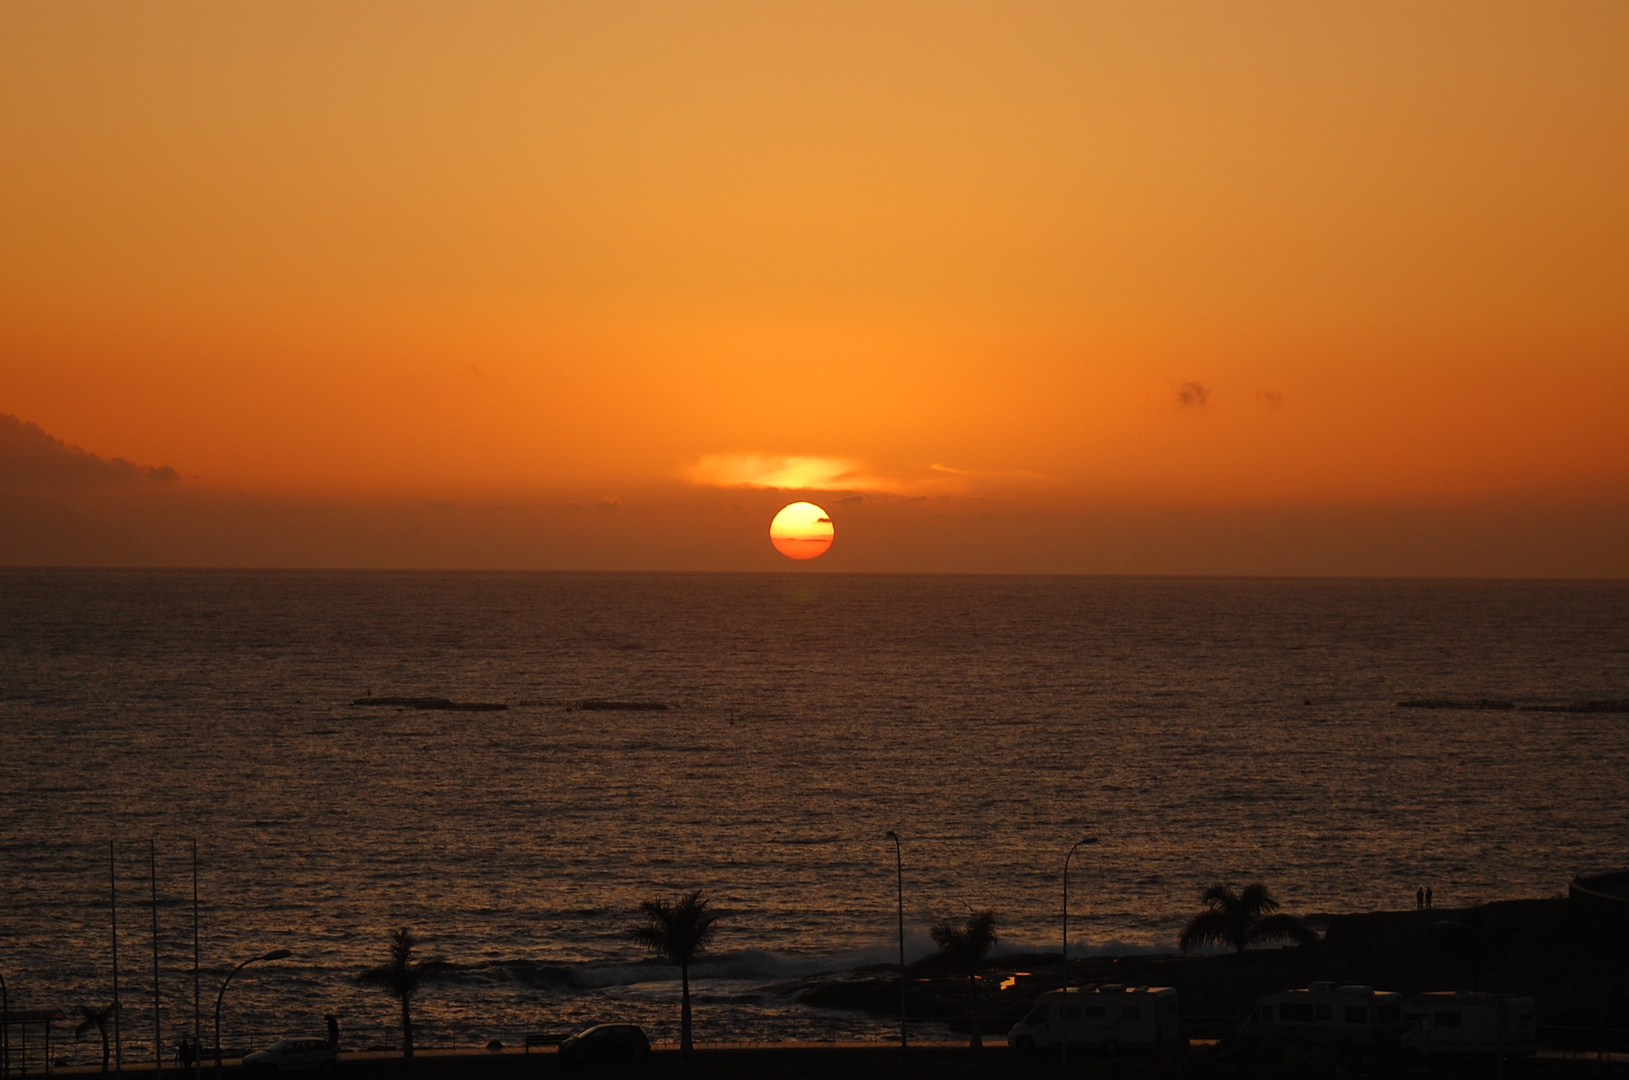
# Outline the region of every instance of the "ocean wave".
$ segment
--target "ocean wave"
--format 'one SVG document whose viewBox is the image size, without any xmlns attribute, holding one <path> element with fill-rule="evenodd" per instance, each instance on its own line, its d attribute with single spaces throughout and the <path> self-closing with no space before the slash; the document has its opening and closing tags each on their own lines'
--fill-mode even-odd
<svg viewBox="0 0 1629 1080">
<path fill-rule="evenodd" d="M 657 959 L 566 962 L 513 958 L 454 965 L 445 976 L 449 982 L 469 983 L 514 984 L 533 989 L 561 991 L 594 990 L 678 981 L 681 976 L 679 966 Z M 831 953 L 790 953 L 753 948 L 708 954 L 690 967 L 691 982 L 721 981 L 772 985 L 824 975 L 844 976 L 868 969 L 891 968 L 898 962 L 898 943 L 879 943 L 862 948 Z M 1173 946 L 1113 940 L 1092 942 L 1071 942 L 1070 955 L 1074 958 L 1101 955 L 1149 955 L 1175 951 Z M 1059 942 L 1005 941 L 992 950 L 991 960 L 997 966 L 1009 958 L 1059 953 Z M 915 963 L 937 952 L 922 935 L 909 935 L 906 961 Z"/>
</svg>

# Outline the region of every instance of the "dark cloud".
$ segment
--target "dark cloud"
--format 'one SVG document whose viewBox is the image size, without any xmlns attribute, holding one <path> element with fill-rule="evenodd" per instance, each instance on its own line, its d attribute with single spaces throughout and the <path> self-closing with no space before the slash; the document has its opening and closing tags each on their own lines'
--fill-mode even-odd
<svg viewBox="0 0 1629 1080">
<path fill-rule="evenodd" d="M 1203 407 L 1207 402 L 1211 392 L 1199 381 L 1185 381 L 1177 392 L 1177 400 L 1183 407 Z"/>
<path fill-rule="evenodd" d="M 830 517 L 823 516 L 817 519 L 817 523 L 826 523 L 830 525 L 831 521 Z"/>
<path fill-rule="evenodd" d="M 621 499 L 617 496 L 613 495 L 600 499 L 595 505 L 596 510 L 609 511 L 618 509 L 621 505 Z"/>
<path fill-rule="evenodd" d="M 1267 390 L 1260 392 L 1257 396 L 1260 402 L 1270 409 L 1280 409 L 1284 408 L 1285 404 L 1282 394 L 1276 391 Z"/>
<path fill-rule="evenodd" d="M 0 414 L 0 490 L 64 490 L 151 482 L 166 483 L 179 480 L 178 472 L 168 466 L 150 467 L 139 466 L 120 458 L 106 459 L 55 438 L 36 425 L 8 414 Z"/>
<path fill-rule="evenodd" d="M 845 496 L 837 501 L 842 504 L 852 504 L 864 501 L 864 494 L 855 493 Z"/>
</svg>

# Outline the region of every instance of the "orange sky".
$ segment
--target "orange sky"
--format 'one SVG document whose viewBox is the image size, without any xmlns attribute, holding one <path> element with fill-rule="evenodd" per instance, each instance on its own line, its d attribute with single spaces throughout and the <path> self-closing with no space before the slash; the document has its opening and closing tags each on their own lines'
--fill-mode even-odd
<svg viewBox="0 0 1629 1080">
<path fill-rule="evenodd" d="M 868 552 L 847 541 L 839 509 L 832 566 L 910 568 L 903 543 L 934 568 L 1292 572 L 1488 572 L 1417 515 L 1457 514 L 1463 534 L 1520 551 L 1498 573 L 1629 573 L 1613 544 L 1629 482 L 1629 18 L 1624 4 L 954 4 L 327 3 L 10 4 L 0 14 L 0 409 L 91 453 L 177 469 L 180 497 L 206 503 L 231 539 L 186 553 L 121 496 L 44 496 L 143 536 L 158 561 L 390 564 L 399 545 L 378 522 L 379 546 L 246 547 L 243 506 L 482 507 L 419 563 L 575 566 L 590 535 L 568 521 L 501 528 L 482 516 L 495 506 L 584 507 L 615 498 L 624 521 L 668 507 L 689 515 L 680 559 L 649 529 L 611 530 L 621 565 L 759 566 L 768 519 L 747 529 L 720 510 L 743 482 L 783 484 L 767 502 L 837 490 L 900 508 Z M 1163 513 L 1257 522 L 1214 536 L 1230 553 L 1094 562 L 1092 536 L 1131 535 Z M 1000 507 L 1000 542 L 910 526 L 904 507 L 926 495 L 969 522 Z M 1347 524 L 1305 534 L 1318 558 L 1272 561 L 1260 548 L 1286 514 Z M 1426 557 L 1400 563 L 1346 558 L 1353 522 Z M 1512 540 L 1555 507 L 1584 521 L 1566 541 Z M 1057 531 L 1099 529 L 1071 548 Z"/>
</svg>

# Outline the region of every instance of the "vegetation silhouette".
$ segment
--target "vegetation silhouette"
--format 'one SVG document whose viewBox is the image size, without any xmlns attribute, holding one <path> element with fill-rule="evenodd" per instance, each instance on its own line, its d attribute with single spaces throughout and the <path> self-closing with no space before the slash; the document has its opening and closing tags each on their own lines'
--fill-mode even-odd
<svg viewBox="0 0 1629 1080">
<path fill-rule="evenodd" d="M 701 890 L 695 890 L 673 902 L 662 900 L 645 900 L 638 906 L 643 921 L 630 931 L 630 937 L 636 943 L 678 965 L 681 971 L 681 1053 L 692 1051 L 692 1015 L 687 969 L 707 947 L 713 935 L 717 916 L 708 910 L 708 903 Z"/>
<path fill-rule="evenodd" d="M 969 1049 L 976 1052 L 982 1049 L 977 980 L 985 958 L 1000 938 L 996 926 L 997 916 L 991 909 L 972 912 L 964 924 L 958 926 L 945 919 L 931 928 L 930 935 L 946 960 L 958 970 L 968 976 L 972 1003 Z"/>
<path fill-rule="evenodd" d="M 82 1019 L 75 1029 L 75 1038 L 94 1030 L 100 1034 L 102 1045 L 102 1073 L 108 1073 L 109 1067 L 110 1051 L 108 1029 L 114 1015 L 114 1007 L 110 1005 L 99 1008 L 80 1004 L 76 1009 Z"/>
<path fill-rule="evenodd" d="M 1237 1013 L 1241 1019 L 1244 1014 L 1244 950 L 1251 946 L 1290 942 L 1309 945 L 1318 939 L 1293 917 L 1279 913 L 1280 905 L 1265 884 L 1256 881 L 1237 894 L 1225 885 L 1213 885 L 1201 895 L 1208 908 L 1190 920 L 1179 938 L 1180 951 L 1187 954 L 1195 945 L 1215 945 L 1232 947 L 1237 953 Z"/>
<path fill-rule="evenodd" d="M 452 965 L 444 959 L 413 960 L 413 950 L 419 943 L 409 928 L 404 927 L 392 932 L 389 961 L 365 972 L 358 978 L 361 983 L 385 988 L 400 1001 L 404 1058 L 412 1058 L 414 1049 L 411 1013 L 411 1002 L 423 982 L 444 972 Z"/>
</svg>

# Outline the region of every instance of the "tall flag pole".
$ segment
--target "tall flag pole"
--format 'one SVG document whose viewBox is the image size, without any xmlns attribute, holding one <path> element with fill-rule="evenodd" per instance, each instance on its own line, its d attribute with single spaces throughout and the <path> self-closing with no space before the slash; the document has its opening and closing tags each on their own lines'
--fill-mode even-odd
<svg viewBox="0 0 1629 1080">
<path fill-rule="evenodd" d="M 113 1012 L 115 1056 L 115 1074 L 122 1074 L 122 1053 L 121 1020 L 119 989 L 116 899 L 116 866 L 114 841 L 109 840 L 111 936 L 113 976 Z"/>
<path fill-rule="evenodd" d="M 163 1044 L 161 1030 L 161 1007 L 159 973 L 159 955 L 156 874 L 156 840 L 150 840 L 150 870 L 152 913 L 153 982 L 155 1036 L 155 1079 L 162 1076 Z"/>
<path fill-rule="evenodd" d="M 194 955 L 194 1041 L 193 1062 L 195 1077 L 201 1076 L 201 1022 L 200 999 L 200 947 L 197 843 L 195 836 L 192 840 L 193 874 Z"/>
</svg>

